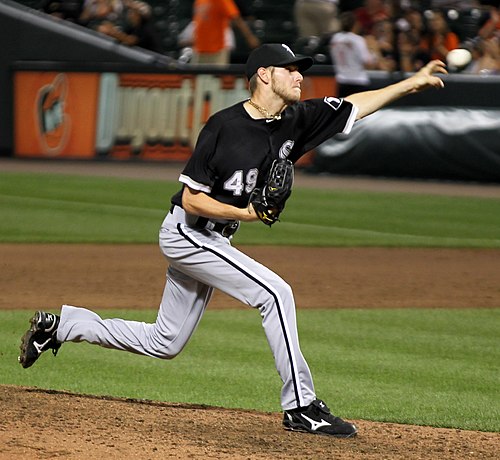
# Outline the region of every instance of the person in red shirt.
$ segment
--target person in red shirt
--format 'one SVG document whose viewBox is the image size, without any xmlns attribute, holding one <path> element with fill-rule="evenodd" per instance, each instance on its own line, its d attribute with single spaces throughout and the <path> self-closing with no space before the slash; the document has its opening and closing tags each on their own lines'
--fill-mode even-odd
<svg viewBox="0 0 500 460">
<path fill-rule="evenodd" d="M 226 44 L 225 37 L 225 32 L 228 27 L 235 26 L 240 30 L 250 49 L 256 48 L 260 43 L 241 16 L 240 12 L 233 0 L 195 0 L 193 17 L 194 25 L 194 50 L 192 63 L 197 64 L 229 64 L 230 60 L 230 51 Z"/>
<path fill-rule="evenodd" d="M 361 27 L 360 31 L 361 35 L 371 35 L 373 32 L 373 28 L 376 22 L 387 20 L 391 18 L 390 10 L 388 9 L 383 0 L 365 0 L 364 6 L 356 9 L 355 12 L 357 21 L 360 23 Z"/>
</svg>

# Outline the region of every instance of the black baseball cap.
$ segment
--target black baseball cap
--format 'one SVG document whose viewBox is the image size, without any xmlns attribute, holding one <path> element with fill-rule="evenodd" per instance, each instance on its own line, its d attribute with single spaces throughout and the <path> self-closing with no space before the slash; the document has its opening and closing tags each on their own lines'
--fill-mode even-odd
<svg viewBox="0 0 500 460">
<path fill-rule="evenodd" d="M 308 56 L 299 55 L 295 55 L 291 49 L 285 44 L 264 44 L 251 52 L 246 63 L 246 76 L 249 79 L 255 74 L 260 67 L 267 67 L 271 66 L 280 67 L 285 67 L 292 64 L 297 66 L 300 72 L 303 72 L 312 66 L 314 62 L 312 58 Z"/>
</svg>

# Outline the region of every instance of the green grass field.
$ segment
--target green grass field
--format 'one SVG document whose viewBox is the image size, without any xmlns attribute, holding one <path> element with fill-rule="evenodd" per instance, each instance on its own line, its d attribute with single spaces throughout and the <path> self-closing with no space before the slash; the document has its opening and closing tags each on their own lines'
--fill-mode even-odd
<svg viewBox="0 0 500 460">
<path fill-rule="evenodd" d="M 339 415 L 352 418 L 500 432 L 499 371 L 500 309 L 461 310 L 431 309 L 389 309 L 357 310 L 310 310 L 298 312 L 302 349 L 313 371 L 317 392 Z M 279 411 L 280 382 L 256 311 L 209 311 L 192 340 L 180 356 L 171 361 L 162 361 L 84 344 L 65 343 L 56 359 L 46 352 L 32 369 L 23 370 L 16 361 L 20 336 L 27 327 L 30 312 L 1 311 L 0 360 L 0 383 L 68 390 L 78 392 L 275 411 Z M 369 193 L 309 190 L 297 188 L 280 222 L 271 230 L 258 223 L 244 225 L 236 238 L 240 244 L 262 244 L 340 246 L 500 248 L 500 200 L 391 193 Z M 169 198 L 179 185 L 167 182 L 36 174 L 0 174 L 0 242 L 38 242 L 156 243 L 158 228 L 169 205 Z M 154 321 L 156 311 L 101 311 L 102 316 Z"/>
<path fill-rule="evenodd" d="M 296 188 L 280 222 L 272 230 L 257 223 L 243 225 L 237 236 L 237 242 L 241 244 L 266 244 L 324 246 L 359 246 L 500 248 L 500 199 L 453 197 L 396 193 L 377 193 L 313 190 Z M 0 173 L 0 242 L 57 242 L 156 243 L 159 226 L 170 205 L 170 197 L 179 187 L 177 183 L 170 182 L 39 174 Z"/>
</svg>

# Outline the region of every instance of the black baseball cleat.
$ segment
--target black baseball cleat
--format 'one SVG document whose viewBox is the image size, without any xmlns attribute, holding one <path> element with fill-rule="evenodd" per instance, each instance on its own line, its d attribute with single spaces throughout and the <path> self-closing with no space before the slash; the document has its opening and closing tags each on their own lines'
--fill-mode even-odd
<svg viewBox="0 0 500 460">
<path fill-rule="evenodd" d="M 355 425 L 331 414 L 329 409 L 322 400 L 316 399 L 308 407 L 289 410 L 284 412 L 284 417 L 283 424 L 286 430 L 305 432 L 316 434 L 345 438 L 355 437 L 357 433 L 357 429 Z"/>
<path fill-rule="evenodd" d="M 23 368 L 27 368 L 33 365 L 34 363 L 44 351 L 51 349 L 55 357 L 61 345 L 56 339 L 56 334 L 60 319 L 58 315 L 53 314 L 40 311 L 37 311 L 30 321 L 31 325 L 30 329 L 21 337 L 20 355 L 18 359 Z"/>
</svg>

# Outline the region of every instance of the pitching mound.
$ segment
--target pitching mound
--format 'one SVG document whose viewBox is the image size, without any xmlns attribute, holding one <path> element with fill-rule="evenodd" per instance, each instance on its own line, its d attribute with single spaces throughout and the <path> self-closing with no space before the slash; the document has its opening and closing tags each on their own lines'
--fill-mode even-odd
<svg viewBox="0 0 500 460">
<path fill-rule="evenodd" d="M 0 415 L 0 460 L 61 458 L 68 459 L 186 459 L 201 458 L 224 459 L 315 459 L 324 458 L 347 459 L 494 459 L 497 452 L 499 438 L 498 434 L 360 421 L 355 421 L 361 433 L 355 439 L 340 439 L 284 431 L 281 426 L 281 414 L 225 409 L 202 406 L 172 404 L 114 398 L 104 398 L 0 385 L 0 400 L 2 404 Z"/>
</svg>

